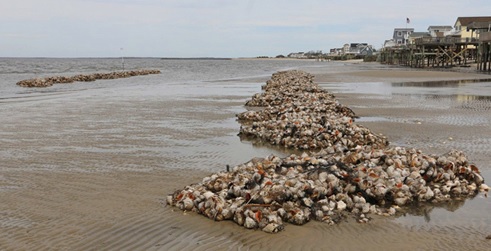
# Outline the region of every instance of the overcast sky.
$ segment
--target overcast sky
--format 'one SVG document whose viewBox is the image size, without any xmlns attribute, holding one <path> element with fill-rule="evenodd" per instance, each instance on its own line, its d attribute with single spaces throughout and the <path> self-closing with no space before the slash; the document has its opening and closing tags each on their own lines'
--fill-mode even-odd
<svg viewBox="0 0 491 251">
<path fill-rule="evenodd" d="M 458 16 L 491 16 L 491 0 L 456 1 L 452 0 L 385 0 L 369 1 L 347 0 L 159 0 L 0 0 L 0 57 L 116 57 L 123 56 L 162 57 L 238 57 L 273 56 L 301 51 L 320 50 L 326 51 L 353 42 L 366 42 L 379 49 L 385 40 L 392 37 L 393 29 L 397 27 L 406 27 L 406 16 L 411 20 L 407 27 L 420 31 L 426 31 L 429 25 L 448 25 L 453 26 Z"/>
</svg>

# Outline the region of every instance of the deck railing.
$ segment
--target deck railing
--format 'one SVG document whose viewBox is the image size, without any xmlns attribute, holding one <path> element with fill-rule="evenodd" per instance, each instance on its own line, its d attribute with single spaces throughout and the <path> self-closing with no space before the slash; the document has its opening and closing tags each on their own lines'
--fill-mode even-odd
<svg viewBox="0 0 491 251">
<path fill-rule="evenodd" d="M 480 35 L 480 36 L 479 40 L 483 42 L 491 42 L 491 32 L 482 32 Z"/>
<path fill-rule="evenodd" d="M 478 39 L 474 38 L 466 38 L 446 37 L 439 38 L 435 37 L 423 37 L 421 38 L 417 38 L 415 39 L 415 43 L 416 45 L 433 44 L 447 44 L 466 43 L 476 43 Z"/>
</svg>

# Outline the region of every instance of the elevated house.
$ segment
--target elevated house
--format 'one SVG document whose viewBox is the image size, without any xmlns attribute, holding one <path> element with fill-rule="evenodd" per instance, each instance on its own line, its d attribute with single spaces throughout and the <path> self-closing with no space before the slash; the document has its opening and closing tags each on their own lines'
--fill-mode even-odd
<svg viewBox="0 0 491 251">
<path fill-rule="evenodd" d="M 415 41 L 420 38 L 431 37 L 431 36 L 429 32 L 412 32 L 408 37 L 408 44 L 415 44 Z"/>
<path fill-rule="evenodd" d="M 414 28 L 395 28 L 394 31 L 393 35 L 393 39 L 397 45 L 403 45 L 408 44 L 408 40 L 409 36 L 413 31 L 414 33 Z"/>
<path fill-rule="evenodd" d="M 476 48 L 477 53 L 476 57 L 477 67 L 479 71 L 485 71 L 491 73 L 491 17 L 475 17 L 473 18 L 467 18 L 463 20 L 468 22 L 466 27 L 466 31 L 471 34 L 471 39 L 475 39 L 479 44 L 477 50 Z"/>
<path fill-rule="evenodd" d="M 455 22 L 454 27 L 456 31 L 456 35 L 460 35 L 460 37 L 467 40 L 467 41 L 471 41 L 478 38 L 479 34 L 478 30 L 485 29 L 487 25 L 491 22 L 491 16 L 479 16 L 475 17 L 458 17 Z"/>
<path fill-rule="evenodd" d="M 405 65 L 413 67 L 451 67 L 456 66 L 469 67 L 471 63 L 478 63 L 478 70 L 491 72 L 491 16 L 479 16 L 477 17 L 458 17 L 453 27 L 444 25 L 440 26 L 429 26 L 427 33 L 416 32 L 412 29 L 396 28 L 394 31 L 393 39 L 386 41 L 384 49 L 380 55 L 380 62 L 390 64 L 396 64 Z M 394 43 L 398 45 L 392 47 L 386 46 Z M 406 46 L 397 46 L 399 45 L 408 45 Z"/>
<path fill-rule="evenodd" d="M 475 33 L 478 40 L 487 40 L 487 33 L 488 35 L 491 31 L 491 21 L 486 21 L 488 22 L 474 22 L 470 23 L 467 27 L 467 29 L 471 31 L 471 33 Z"/>
<path fill-rule="evenodd" d="M 434 25 L 436 26 L 429 26 L 427 30 L 428 30 L 429 35 L 432 37 L 444 37 L 448 35 L 451 35 L 453 30 L 453 27 L 448 25 L 446 26 L 442 25 L 438 26 Z"/>
<path fill-rule="evenodd" d="M 486 71 L 490 73 L 491 73 L 491 29 L 488 28 L 488 31 L 485 31 L 480 34 L 479 43 L 478 53 L 477 58 L 477 67 L 479 71 Z"/>
<path fill-rule="evenodd" d="M 385 40 L 383 47 L 386 48 L 393 47 L 397 46 L 397 43 L 393 40 L 395 39 L 387 39 L 389 40 Z"/>
</svg>

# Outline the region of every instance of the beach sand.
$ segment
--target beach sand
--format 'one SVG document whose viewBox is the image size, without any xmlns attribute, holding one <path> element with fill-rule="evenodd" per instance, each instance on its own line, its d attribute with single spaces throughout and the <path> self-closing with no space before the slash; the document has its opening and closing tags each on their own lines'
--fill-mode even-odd
<svg viewBox="0 0 491 251">
<path fill-rule="evenodd" d="M 149 128 L 139 128 L 138 120 L 169 116 L 191 118 L 198 115 L 191 111 L 169 114 L 187 102 L 189 106 L 204 106 L 208 111 L 203 116 L 211 123 L 233 117 L 240 109 L 244 98 L 220 97 L 210 95 L 208 100 L 182 100 L 178 102 L 166 102 L 159 99 L 133 100 L 134 104 L 116 103 L 111 105 L 121 108 L 115 114 L 97 108 L 104 103 L 94 103 L 75 114 L 69 107 L 78 105 L 64 102 L 49 103 L 46 107 L 29 108 L 29 114 L 34 114 L 38 109 L 41 114 L 36 118 L 32 118 L 33 124 L 26 124 L 22 114 L 3 110 L 1 115 L 10 114 L 0 124 L 3 140 L 15 142 L 8 152 L 11 156 L 2 156 L 3 167 L 0 171 L 0 250 L 419 250 L 490 250 L 491 241 L 484 238 L 491 233 L 491 216 L 485 210 L 489 210 L 489 200 L 481 195 L 473 199 L 438 208 L 423 208 L 419 215 L 396 218 L 374 216 L 369 224 L 360 224 L 348 220 L 338 225 L 330 226 L 313 221 L 303 226 L 286 225 L 285 231 L 273 235 L 240 227 L 232 222 L 215 222 L 195 213 L 183 211 L 164 205 L 166 195 L 189 184 L 200 182 L 203 177 L 238 159 L 223 159 L 220 154 L 202 153 L 203 149 L 212 148 L 216 142 L 205 143 L 192 137 L 211 138 L 238 132 L 238 124 L 215 128 L 209 127 L 195 135 L 182 135 L 178 128 L 171 130 L 147 124 Z M 392 142 L 422 149 L 428 153 L 443 153 L 453 148 L 462 149 L 482 170 L 489 184 L 491 177 L 491 149 L 491 130 L 488 126 L 469 124 L 459 119 L 466 116 L 490 118 L 489 110 L 476 108 L 464 110 L 457 106 L 447 105 L 442 109 L 438 109 L 411 105 L 411 98 L 393 99 L 382 99 L 374 95 L 342 93 L 336 95 L 342 104 L 349 106 L 361 117 L 385 117 L 382 121 L 368 121 L 361 123 L 376 133 L 383 133 Z M 405 69 L 378 69 L 378 65 L 360 63 L 360 69 L 323 75 L 322 69 L 305 69 L 316 75 L 316 82 L 326 86 L 342 82 L 416 82 L 420 81 L 489 78 L 480 74 L 436 71 L 413 71 Z M 213 168 L 199 168 L 201 163 L 167 156 L 139 156 L 133 152 L 127 153 L 133 145 L 155 147 L 155 153 L 162 149 L 172 149 L 172 145 L 156 145 L 152 135 L 171 135 L 176 138 L 191 137 L 184 143 L 195 142 L 192 146 L 197 160 Z M 124 125 L 126 131 L 141 134 L 137 139 L 109 127 L 107 121 L 121 121 L 136 114 L 140 108 L 148 111 Z M 91 151 L 91 146 L 96 140 L 107 147 L 104 155 Z M 450 119 L 448 124 L 439 123 L 433 119 L 443 114 Z M 71 129 L 71 133 L 61 135 L 54 132 Z M 424 215 L 430 212 L 432 218 L 429 222 Z M 52 121 L 60 121 L 64 122 L 53 127 Z M 76 168 L 80 165 L 93 168 Z"/>
</svg>

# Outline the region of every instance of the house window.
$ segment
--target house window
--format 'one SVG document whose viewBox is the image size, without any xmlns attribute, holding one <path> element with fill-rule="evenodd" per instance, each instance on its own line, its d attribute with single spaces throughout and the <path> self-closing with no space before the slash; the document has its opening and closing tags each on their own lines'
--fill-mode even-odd
<svg viewBox="0 0 491 251">
<path fill-rule="evenodd" d="M 397 34 L 398 37 L 401 37 L 402 36 L 402 32 L 400 31 L 398 31 Z"/>
</svg>

